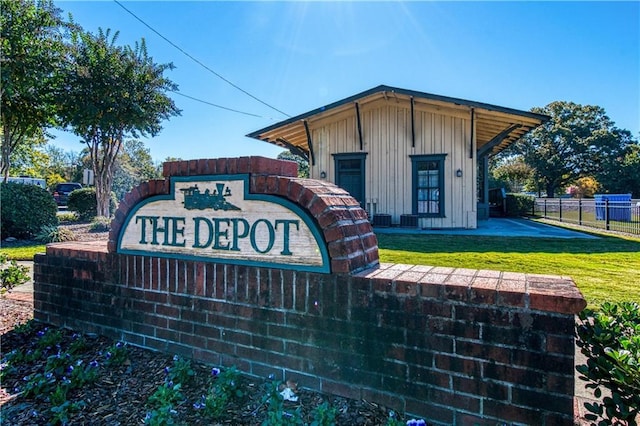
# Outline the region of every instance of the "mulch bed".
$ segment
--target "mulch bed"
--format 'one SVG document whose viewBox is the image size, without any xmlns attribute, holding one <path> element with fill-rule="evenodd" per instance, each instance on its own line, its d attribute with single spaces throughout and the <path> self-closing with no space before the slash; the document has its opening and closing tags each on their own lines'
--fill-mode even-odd
<svg viewBox="0 0 640 426">
<path fill-rule="evenodd" d="M 31 294 L 14 291 L 0 298 L 0 356 L 1 360 L 0 383 L 0 424 L 8 426 L 56 424 L 54 418 L 55 409 L 51 401 L 51 390 L 69 374 L 63 369 L 51 375 L 49 390 L 35 395 L 24 395 L 30 380 L 51 371 L 46 369 L 47 360 L 60 354 L 64 358 L 73 343 L 79 336 L 71 330 L 61 329 L 30 321 L 33 317 L 33 302 Z M 82 425 L 141 425 L 152 408 L 148 398 L 160 387 L 166 385 L 167 375 L 164 370 L 174 364 L 173 356 L 130 346 L 126 347 L 126 360 L 120 365 L 107 365 L 107 353 L 117 343 L 101 336 L 83 335 L 88 345 L 80 352 L 74 352 L 68 360 L 70 365 L 80 362 L 85 366 L 94 361 L 98 363 L 98 375 L 96 380 L 68 391 L 66 398 L 70 403 L 82 403 L 69 410 L 67 424 Z M 172 418 L 176 424 L 239 425 L 260 425 L 269 415 L 268 391 L 273 379 L 239 376 L 238 381 L 242 396 L 231 399 L 222 416 L 214 419 L 205 415 L 203 410 L 194 408 L 211 383 L 211 366 L 192 361 L 191 367 L 195 373 L 192 380 L 181 387 L 182 399 L 174 404 Z M 392 412 L 388 409 L 373 403 L 322 394 L 304 388 L 304 383 L 299 383 L 295 389 L 298 402 L 284 402 L 284 411 L 292 413 L 297 410 L 305 424 L 312 424 L 314 409 L 325 402 L 337 410 L 336 425 L 386 425 Z M 33 354 L 38 348 L 44 332 L 60 331 L 61 339 L 56 345 L 40 349 L 42 353 L 34 360 L 7 361 L 16 353 Z M 88 224 L 68 224 L 80 241 L 107 239 L 107 232 L 91 232 Z M 24 245 L 28 242 L 18 240 L 10 243 L 3 241 L 3 247 Z M 400 415 L 394 414 L 400 421 Z"/>
</svg>

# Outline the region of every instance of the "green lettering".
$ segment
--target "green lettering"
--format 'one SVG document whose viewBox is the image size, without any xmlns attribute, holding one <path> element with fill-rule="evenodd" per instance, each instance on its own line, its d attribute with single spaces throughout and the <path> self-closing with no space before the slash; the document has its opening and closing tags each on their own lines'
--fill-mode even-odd
<svg viewBox="0 0 640 426">
<path fill-rule="evenodd" d="M 184 239 L 184 228 L 185 218 L 179 217 L 164 217 L 164 227 L 165 236 L 163 245 L 167 245 L 174 246 L 183 247 L 187 244 Z M 183 240 L 179 243 L 177 240 L 178 235 L 182 236 Z M 182 225 L 180 228 L 178 225 L 180 222 Z M 171 234 L 167 231 L 171 228 Z"/>
<path fill-rule="evenodd" d="M 213 237 L 213 226 L 209 220 L 203 217 L 194 217 L 194 241 L 193 248 L 205 248 L 212 244 Z M 200 223 L 204 222 L 207 226 L 207 233 L 208 237 L 205 244 L 200 244 Z"/>
<path fill-rule="evenodd" d="M 255 251 L 262 254 L 267 253 L 271 250 L 274 244 L 275 240 L 275 232 L 273 227 L 269 221 L 265 219 L 259 219 L 252 225 L 250 233 L 250 241 L 252 246 Z M 268 242 L 267 246 L 264 250 L 260 250 L 257 245 L 256 236 L 256 231 L 259 223 L 263 223 L 266 224 L 268 235 Z"/>
<path fill-rule="evenodd" d="M 158 219 L 158 217 L 148 216 L 136 216 L 135 223 L 141 222 L 141 238 L 139 242 L 141 244 L 148 244 L 146 232 L 146 221 L 148 220 L 152 223 L 154 222 L 153 221 Z"/>
<path fill-rule="evenodd" d="M 233 224 L 233 235 L 232 246 L 230 250 L 235 251 L 240 251 L 238 244 L 238 240 L 241 238 L 246 238 L 249 234 L 250 227 L 248 221 L 243 218 L 232 218 L 231 221 Z M 242 223 L 243 229 L 242 233 L 239 232 L 239 224 Z"/>
<path fill-rule="evenodd" d="M 229 242 L 227 241 L 226 245 L 220 245 L 220 237 L 222 236 L 228 240 L 228 229 L 221 231 L 220 228 L 220 223 L 225 223 L 229 227 L 229 219 L 222 219 L 214 218 L 214 234 L 213 236 L 214 240 L 214 244 L 212 248 L 218 250 L 229 250 Z"/>
<path fill-rule="evenodd" d="M 289 256 L 293 254 L 292 253 L 289 248 L 290 236 L 290 224 L 295 224 L 297 230 L 299 230 L 299 220 L 275 220 L 275 229 L 277 230 L 279 224 L 283 224 L 284 231 L 283 236 L 283 249 L 280 253 L 281 255 L 285 255 Z"/>
</svg>

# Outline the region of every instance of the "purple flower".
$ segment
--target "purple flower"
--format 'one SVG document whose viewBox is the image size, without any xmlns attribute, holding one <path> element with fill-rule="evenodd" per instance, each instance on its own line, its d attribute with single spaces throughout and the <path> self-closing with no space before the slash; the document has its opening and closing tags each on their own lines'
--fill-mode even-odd
<svg viewBox="0 0 640 426">
<path fill-rule="evenodd" d="M 175 362 L 179 361 L 179 359 L 178 355 L 174 355 L 173 358 L 173 362 Z"/>
<path fill-rule="evenodd" d="M 97 361 L 96 360 L 92 360 L 94 361 L 91 361 L 89 365 L 93 368 L 97 368 L 99 365 Z"/>
<path fill-rule="evenodd" d="M 212 368 L 211 372 L 212 376 L 216 377 L 217 376 L 219 375 L 221 371 L 220 370 L 219 368 L 214 368 L 216 367 Z"/>
<path fill-rule="evenodd" d="M 193 408 L 196 410 L 199 410 L 203 408 L 203 405 L 199 402 L 197 402 L 193 404 Z"/>
<path fill-rule="evenodd" d="M 124 346 L 122 342 L 117 342 L 116 344 L 116 348 L 122 348 L 120 347 Z"/>
<path fill-rule="evenodd" d="M 74 368 L 71 364 L 67 369 L 68 372 L 71 373 L 73 372 Z"/>
<path fill-rule="evenodd" d="M 167 375 L 168 373 L 169 375 L 170 369 L 167 365 L 164 369 L 164 373 Z"/>
</svg>

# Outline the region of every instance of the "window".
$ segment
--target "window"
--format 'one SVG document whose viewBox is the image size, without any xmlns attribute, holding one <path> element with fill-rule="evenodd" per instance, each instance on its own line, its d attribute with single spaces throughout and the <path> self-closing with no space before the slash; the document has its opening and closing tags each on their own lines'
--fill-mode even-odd
<svg viewBox="0 0 640 426">
<path fill-rule="evenodd" d="M 444 161 L 447 154 L 440 154 L 438 155 L 429 155 L 411 156 L 413 176 L 413 214 L 423 217 L 444 217 Z"/>
</svg>

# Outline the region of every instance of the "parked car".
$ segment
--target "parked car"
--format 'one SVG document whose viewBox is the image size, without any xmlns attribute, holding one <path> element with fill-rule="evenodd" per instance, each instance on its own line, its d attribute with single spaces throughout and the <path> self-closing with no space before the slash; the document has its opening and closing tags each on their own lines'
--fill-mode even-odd
<svg viewBox="0 0 640 426">
<path fill-rule="evenodd" d="M 58 205 L 67 205 L 68 198 L 70 193 L 75 190 L 82 188 L 82 184 L 78 183 L 66 182 L 68 183 L 61 183 L 57 184 L 54 190 L 53 195 L 54 199 Z"/>
</svg>

